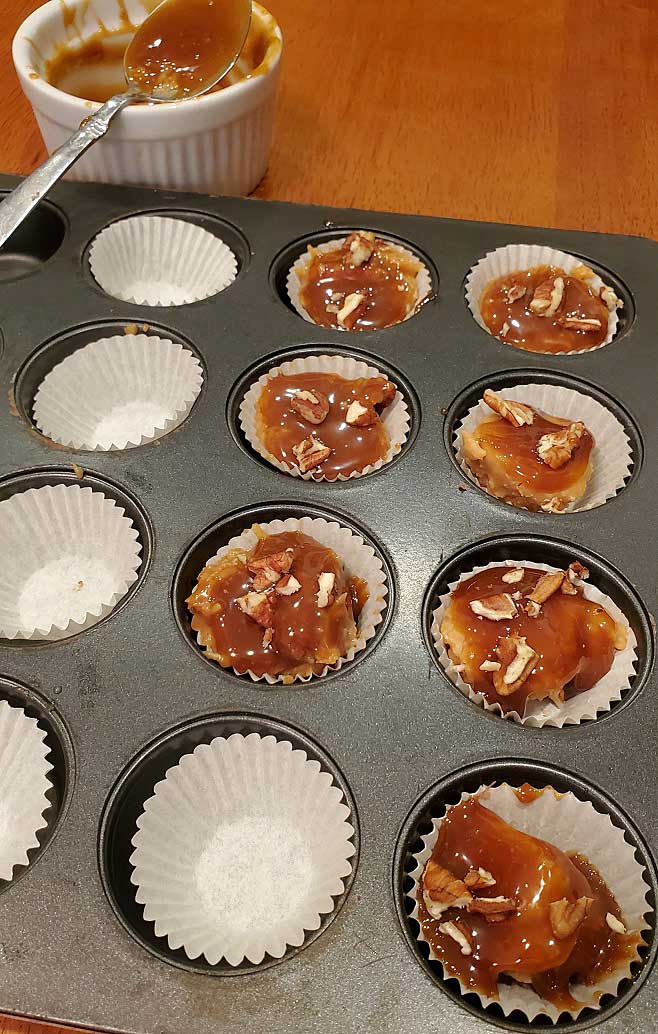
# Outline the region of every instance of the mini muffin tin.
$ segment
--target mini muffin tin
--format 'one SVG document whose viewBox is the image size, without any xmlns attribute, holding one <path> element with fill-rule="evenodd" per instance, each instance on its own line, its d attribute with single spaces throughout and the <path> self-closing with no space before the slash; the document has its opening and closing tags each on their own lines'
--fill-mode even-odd
<svg viewBox="0 0 658 1034">
<path fill-rule="evenodd" d="M 591 800 L 623 829 L 645 868 L 653 907 L 657 896 L 658 800 L 655 721 L 658 687 L 653 667 L 658 559 L 653 534 L 658 478 L 655 366 L 658 282 L 658 246 L 649 240 L 78 184 L 61 184 L 0 254 L 0 375 L 8 401 L 0 411 L 0 501 L 28 488 L 60 483 L 88 485 L 117 500 L 134 522 L 142 545 L 140 577 L 110 615 L 84 633 L 52 644 L 0 641 L 0 695 L 41 720 L 51 747 L 52 804 L 29 865 L 0 887 L 0 1011 L 116 1031 L 162 1034 L 313 1031 L 470 1034 L 486 1029 L 539 1027 L 462 997 L 422 953 L 405 900 L 409 858 L 434 811 L 488 780 L 550 784 Z M 335 909 L 299 948 L 257 966 L 207 965 L 170 949 L 135 904 L 129 859 L 136 818 L 164 772 L 199 743 L 236 731 L 272 734 L 301 747 L 333 775 L 353 813 L 355 866 Z M 584 559 L 596 584 L 623 608 L 638 638 L 638 673 L 623 700 L 598 720 L 560 729 L 530 729 L 485 713 L 453 687 L 435 659 L 429 628 L 437 593 L 462 570 L 508 557 L 554 563 Z M 221 669 L 203 656 L 190 633 L 184 601 L 206 559 L 252 521 L 306 514 L 336 519 L 362 536 L 381 557 L 390 589 L 384 618 L 368 647 L 337 672 L 302 684 L 269 687 Z M 452 429 L 483 388 L 530 381 L 570 385 L 608 404 L 627 431 L 633 451 L 633 471 L 622 492 L 595 510 L 561 515 L 535 514 L 502 505 L 466 479 L 453 458 Z M 357 356 L 391 376 L 405 394 L 412 420 L 409 438 L 396 460 L 370 475 L 341 483 L 305 481 L 282 474 L 254 453 L 241 432 L 237 412 L 244 392 L 264 371 L 294 356 L 326 352 Z M 83 344 L 124 331 L 131 323 L 190 348 L 203 365 L 204 387 L 185 422 L 155 442 L 125 451 L 84 453 L 57 446 L 40 435 L 31 417 L 34 393 L 49 369 Z M 548 243 L 589 262 L 626 302 L 616 340 L 590 353 L 556 356 L 520 352 L 486 334 L 471 317 L 463 294 L 467 271 L 487 251 L 512 242 Z M 370 228 L 417 251 L 432 273 L 434 293 L 418 314 L 398 326 L 377 332 L 347 333 L 315 327 L 293 312 L 284 290 L 288 269 L 306 245 Z M 118 218 L 151 212 L 191 220 L 224 239 L 238 258 L 237 280 L 216 296 L 179 308 L 136 306 L 107 297 L 93 279 L 87 258 L 94 235 Z M 653 1028 L 658 1004 L 654 916 L 642 963 L 617 997 L 556 1028 L 572 1031 L 600 1023 L 611 1033 Z M 2 176 L 0 188 L 8 191 L 17 180 Z"/>
</svg>

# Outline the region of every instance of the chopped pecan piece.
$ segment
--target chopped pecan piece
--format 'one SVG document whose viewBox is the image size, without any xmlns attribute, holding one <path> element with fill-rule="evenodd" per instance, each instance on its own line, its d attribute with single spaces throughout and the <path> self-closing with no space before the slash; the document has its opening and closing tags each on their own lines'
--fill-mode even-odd
<svg viewBox="0 0 658 1034">
<path fill-rule="evenodd" d="M 480 897 L 475 897 L 468 903 L 468 911 L 482 914 L 486 917 L 495 915 L 505 917 L 517 910 L 516 902 L 511 898 L 501 896 L 492 898 Z"/>
<path fill-rule="evenodd" d="M 541 510 L 548 513 L 557 513 L 562 512 L 567 502 L 562 498 L 558 496 L 555 496 L 542 503 Z"/>
<path fill-rule="evenodd" d="M 516 283 L 506 288 L 507 302 L 512 303 L 524 297 L 526 293 L 526 289 L 523 285 Z"/>
<path fill-rule="evenodd" d="M 397 387 L 393 382 L 386 380 L 383 385 L 380 392 L 382 398 L 375 404 L 378 406 L 384 407 L 394 400 L 397 393 Z"/>
<path fill-rule="evenodd" d="M 356 231 L 349 235 L 345 242 L 345 247 L 350 251 L 350 264 L 354 267 L 358 267 L 367 262 L 371 257 L 375 249 L 376 238 L 374 233 L 367 231 Z"/>
<path fill-rule="evenodd" d="M 273 628 L 274 612 L 273 604 L 270 592 L 260 592 L 252 591 L 243 596 L 236 599 L 236 603 L 241 610 L 260 625 L 265 628 Z"/>
<path fill-rule="evenodd" d="M 576 421 L 558 431 L 548 433 L 540 437 L 537 446 L 537 452 L 540 460 L 553 469 L 558 469 L 567 463 L 578 447 L 583 434 L 586 429 L 584 423 Z"/>
<path fill-rule="evenodd" d="M 494 661 L 487 659 L 480 666 L 480 670 L 484 672 L 489 672 L 500 671 L 501 666 L 500 662 Z"/>
<path fill-rule="evenodd" d="M 439 924 L 439 931 L 451 937 L 460 946 L 461 954 L 466 955 L 472 955 L 473 945 L 471 937 L 468 931 L 462 923 L 457 920 L 453 920 L 455 921 Z"/>
<path fill-rule="evenodd" d="M 331 572 L 322 572 L 318 578 L 317 605 L 319 609 L 323 609 L 329 606 L 333 603 L 334 599 L 332 592 L 335 580 L 335 574 Z"/>
<path fill-rule="evenodd" d="M 567 898 L 563 898 L 558 901 L 550 903 L 549 908 L 550 923 L 554 934 L 558 940 L 563 940 L 572 935 L 585 918 L 593 900 L 583 895 L 575 903 L 570 903 Z"/>
<path fill-rule="evenodd" d="M 271 644 L 274 632 L 272 627 L 268 627 L 263 635 L 262 644 L 265 649 Z"/>
<path fill-rule="evenodd" d="M 526 595 L 527 603 L 525 609 L 529 616 L 536 617 L 539 613 L 541 605 L 560 589 L 566 574 L 562 571 L 556 571 L 554 572 L 547 572 L 541 575 L 531 592 Z"/>
<path fill-rule="evenodd" d="M 464 878 L 464 883 L 466 887 L 472 890 L 487 888 L 495 885 L 496 881 L 492 874 L 481 866 L 476 869 L 471 869 Z"/>
<path fill-rule="evenodd" d="M 523 579 L 524 575 L 524 568 L 513 568 L 502 576 L 502 580 L 507 583 L 515 583 Z"/>
<path fill-rule="evenodd" d="M 493 674 L 494 686 L 500 696 L 510 695 L 517 691 L 529 676 L 534 668 L 539 655 L 528 645 L 525 637 L 513 636 L 500 638 L 495 651 L 502 665 L 501 670 Z"/>
<path fill-rule="evenodd" d="M 570 276 L 583 280 L 593 279 L 595 275 L 592 269 L 584 264 L 581 263 L 574 267 L 571 271 Z"/>
<path fill-rule="evenodd" d="M 320 440 L 312 435 L 292 447 L 292 450 L 297 460 L 298 466 L 303 473 L 307 472 L 321 465 L 332 453 L 332 449 L 327 446 Z"/>
<path fill-rule="evenodd" d="M 291 408 L 301 415 L 302 418 L 315 425 L 321 424 L 326 418 L 329 412 L 330 407 L 328 399 L 323 393 L 314 389 L 312 390 L 296 389 L 290 403 Z"/>
<path fill-rule="evenodd" d="M 423 895 L 426 906 L 431 915 L 438 919 L 442 912 L 450 908 L 459 908 L 468 904 L 472 896 L 465 884 L 450 871 L 430 858 L 427 863 L 422 877 Z"/>
<path fill-rule="evenodd" d="M 574 561 L 569 566 L 566 572 L 566 576 L 571 583 L 576 583 L 587 580 L 589 577 L 589 569 L 588 569 L 578 561 Z"/>
<path fill-rule="evenodd" d="M 301 584 L 292 574 L 288 574 L 279 581 L 275 587 L 277 593 L 284 596 L 289 596 L 294 594 L 301 588 Z"/>
<path fill-rule="evenodd" d="M 247 568 L 254 577 L 253 586 L 256 591 L 261 591 L 275 584 L 286 574 L 290 571 L 294 556 L 294 549 L 287 550 L 252 559 L 247 562 Z"/>
<path fill-rule="evenodd" d="M 534 412 L 531 407 L 519 402 L 504 399 L 495 394 L 491 389 L 486 389 L 483 395 L 483 400 L 487 406 L 506 420 L 515 427 L 520 427 L 524 425 L 531 425 L 534 420 Z"/>
<path fill-rule="evenodd" d="M 616 294 L 612 287 L 608 285 L 604 285 L 601 289 L 599 295 L 600 299 L 605 303 L 610 312 L 612 311 L 623 308 L 623 302 Z"/>
<path fill-rule="evenodd" d="M 587 332 L 593 332 L 601 329 L 601 320 L 594 318 L 587 318 L 575 316 L 563 316 L 558 321 L 560 325 L 567 329 L 572 329 Z"/>
<path fill-rule="evenodd" d="M 564 279 L 559 276 L 553 279 L 548 279 L 539 284 L 535 290 L 529 307 L 531 311 L 540 316 L 548 318 L 554 316 L 561 304 L 564 292 Z"/>
<path fill-rule="evenodd" d="M 337 315 L 337 321 L 339 325 L 344 327 L 348 318 L 353 313 L 362 305 L 365 300 L 365 295 L 355 292 L 350 294 L 346 297 L 342 306 Z"/>
<path fill-rule="evenodd" d="M 606 915 L 606 922 L 610 929 L 621 935 L 625 934 L 627 931 L 623 923 L 612 913 L 608 912 Z"/>
<path fill-rule="evenodd" d="M 369 426 L 375 423 L 379 420 L 379 416 L 373 407 L 369 406 L 365 406 L 356 399 L 348 407 L 345 419 L 347 424 L 354 426 Z"/>
<path fill-rule="evenodd" d="M 499 336 L 504 339 L 509 332 L 510 328 L 509 324 L 506 320 L 502 326 L 499 332 Z"/>
<path fill-rule="evenodd" d="M 517 608 L 515 603 L 510 594 L 506 593 L 495 594 L 480 600 L 478 599 L 470 601 L 469 605 L 474 614 L 494 621 L 514 618 L 517 613 Z"/>
</svg>

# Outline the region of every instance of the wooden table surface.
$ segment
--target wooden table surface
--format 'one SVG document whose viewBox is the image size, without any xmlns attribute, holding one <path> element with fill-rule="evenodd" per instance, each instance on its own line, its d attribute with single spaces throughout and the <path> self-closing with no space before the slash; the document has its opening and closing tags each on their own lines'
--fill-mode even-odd
<svg viewBox="0 0 658 1034">
<path fill-rule="evenodd" d="M 255 194 L 260 197 L 476 219 L 658 236 L 658 1 L 647 0 L 555 0 L 541 5 L 535 0 L 359 0 L 270 0 L 268 5 L 282 25 L 285 41 L 278 119 L 269 172 Z M 45 156 L 40 137 L 10 63 L 10 40 L 23 18 L 38 5 L 37 0 L 0 0 L 0 16 L 5 27 L 0 45 L 0 78 L 4 103 L 0 109 L 1 171 L 27 173 Z M 0 1034 L 41 1034 L 50 1028 L 0 1017 Z"/>
</svg>

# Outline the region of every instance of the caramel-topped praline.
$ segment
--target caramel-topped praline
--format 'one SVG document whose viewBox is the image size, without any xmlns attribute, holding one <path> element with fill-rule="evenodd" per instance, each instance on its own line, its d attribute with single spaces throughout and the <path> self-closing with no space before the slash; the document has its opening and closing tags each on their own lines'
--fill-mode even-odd
<svg viewBox="0 0 658 1034">
<path fill-rule="evenodd" d="M 325 666 L 335 664 L 357 641 L 356 617 L 367 596 L 367 589 L 361 581 L 348 579 L 342 561 L 333 550 L 302 532 L 282 532 L 274 535 L 262 536 L 252 551 L 232 550 L 205 566 L 187 603 L 193 616 L 191 624 L 207 654 L 224 667 L 234 667 L 240 672 L 252 671 L 256 675 L 288 676 L 320 674 Z"/>
<path fill-rule="evenodd" d="M 615 969 L 622 960 L 633 958 L 639 935 L 613 930 L 608 915 L 623 925 L 623 918 L 614 897 L 595 868 L 580 854 L 568 856 L 555 845 L 518 831 L 473 797 L 449 809 L 440 826 L 438 838 L 418 890 L 418 912 L 423 934 L 449 975 L 458 977 L 464 986 L 494 999 L 498 997 L 498 978 L 504 974 L 530 984 L 543 999 L 563 1009 L 578 1007 L 570 993 L 571 981 L 593 985 Z M 461 943 L 445 929 L 446 924 L 455 924 L 448 929 L 464 938 Z"/>
<path fill-rule="evenodd" d="M 340 474 L 347 476 L 377 462 L 387 455 L 392 442 L 378 414 L 395 398 L 396 387 L 383 377 L 347 379 L 333 373 L 309 372 L 291 375 L 279 374 L 266 383 L 258 400 L 256 421 L 259 440 L 276 459 L 291 466 L 300 464 L 293 448 L 311 434 L 331 450 L 330 455 L 312 470 L 332 481 Z M 326 415 L 320 419 L 310 411 L 311 420 L 305 418 L 303 402 L 307 393 L 312 395 L 314 390 L 326 398 L 329 407 Z M 356 400 L 363 409 L 376 411 L 368 424 L 348 423 L 350 407 Z"/>
<path fill-rule="evenodd" d="M 559 268 L 551 266 L 540 266 L 528 270 L 510 273 L 491 281 L 485 288 L 479 302 L 482 319 L 492 334 L 506 343 L 525 350 L 546 353 L 562 353 L 593 348 L 601 344 L 607 336 L 609 308 L 619 307 L 621 303 L 610 289 L 603 288 L 601 292 L 607 291 L 608 304 L 587 282 L 595 275 L 585 266 L 578 267 L 569 275 Z"/>
<path fill-rule="evenodd" d="M 601 604 L 586 599 L 579 588 L 565 576 L 567 592 L 560 585 L 539 605 L 527 598 L 535 593 L 540 581 L 547 586 L 545 572 L 520 566 L 495 566 L 459 583 L 452 593 L 441 624 L 441 634 L 453 663 L 462 666 L 461 677 L 475 691 L 481 693 L 489 704 L 498 703 L 504 712 L 515 711 L 522 716 L 529 699 L 551 699 L 557 706 L 575 694 L 592 688 L 611 668 L 616 650 L 626 646 L 626 630 L 611 617 Z M 518 677 L 505 685 L 505 680 L 515 664 Z M 530 652 L 525 667 L 519 650 Z"/>
<path fill-rule="evenodd" d="M 388 327 L 401 322 L 416 309 L 419 299 L 416 277 L 422 268 L 422 263 L 410 254 L 366 231 L 350 234 L 341 247 L 323 252 L 309 244 L 310 262 L 300 274 L 300 301 L 313 322 L 317 325 L 345 330 L 368 330 Z"/>
<path fill-rule="evenodd" d="M 501 415 L 493 415 L 483 420 L 474 431 L 462 433 L 462 445 L 465 459 L 481 486 L 493 495 L 515 506 L 536 511 L 560 512 L 583 496 L 592 473 L 592 452 L 595 443 L 592 435 L 584 425 L 527 408 L 531 411 L 532 422 L 518 425 Z M 568 443 L 566 434 L 572 434 L 573 441 Z M 550 443 L 559 443 L 564 436 L 564 445 Z"/>
</svg>

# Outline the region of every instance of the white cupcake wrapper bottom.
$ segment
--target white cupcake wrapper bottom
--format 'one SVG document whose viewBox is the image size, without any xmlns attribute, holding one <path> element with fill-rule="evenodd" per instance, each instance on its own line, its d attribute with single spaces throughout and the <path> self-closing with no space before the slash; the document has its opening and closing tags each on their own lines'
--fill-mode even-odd
<svg viewBox="0 0 658 1034">
<path fill-rule="evenodd" d="M 335 522 L 329 522 L 322 518 L 303 517 L 278 520 L 258 525 L 260 531 L 266 535 L 297 531 L 310 536 L 333 550 L 343 562 L 347 575 L 365 580 L 368 586 L 368 599 L 362 609 L 357 622 L 357 643 L 334 665 L 325 667 L 319 675 L 297 676 L 293 679 L 285 675 L 274 676 L 267 674 L 260 676 L 250 670 L 243 672 L 236 668 L 231 669 L 238 675 L 247 674 L 255 682 L 265 681 L 269 685 L 308 681 L 325 675 L 330 671 L 337 671 L 360 652 L 374 635 L 383 618 L 388 592 L 386 577 L 381 561 L 372 547 L 365 543 L 361 537 Z M 249 551 L 257 545 L 259 538 L 253 530 L 248 529 L 233 538 L 210 559 L 209 563 L 235 549 Z M 204 648 L 197 635 L 200 648 Z"/>
<path fill-rule="evenodd" d="M 52 785 L 48 775 L 54 766 L 46 759 L 51 750 L 45 741 L 47 733 L 38 725 L 37 720 L 28 716 L 21 708 L 12 706 L 4 699 L 0 704 L 0 879 L 11 880 L 16 866 L 29 864 L 28 852 L 39 845 L 37 833 L 48 824 L 43 817 L 50 804 L 46 796 Z"/>
<path fill-rule="evenodd" d="M 630 476 L 633 462 L 630 441 L 621 423 L 605 406 L 590 396 L 562 386 L 538 383 L 529 383 L 496 389 L 496 393 L 503 398 L 526 403 L 534 409 L 551 416 L 556 416 L 566 420 L 583 421 L 593 436 L 595 444 L 592 454 L 593 471 L 585 493 L 577 502 L 568 505 L 564 512 L 580 512 L 598 507 L 618 493 Z M 470 469 L 463 453 L 463 433 L 474 433 L 482 421 L 496 416 L 481 399 L 475 406 L 471 407 L 455 429 L 453 443 L 457 460 L 465 474 L 477 483 L 477 477 Z M 492 495 L 484 486 L 479 486 Z"/>
<path fill-rule="evenodd" d="M 109 613 L 137 579 L 142 547 L 135 527 L 122 508 L 111 499 L 88 487 L 60 484 L 18 493 L 0 504 L 0 555 L 3 561 L 0 578 L 0 637 L 55 640 L 68 637 L 96 623 Z"/>
<path fill-rule="evenodd" d="M 650 928 L 645 916 L 651 911 L 647 897 L 648 886 L 634 848 L 626 841 L 623 831 L 613 824 L 609 816 L 598 812 L 590 802 L 580 800 L 571 792 L 558 795 L 549 787 L 530 803 L 522 803 L 508 784 L 482 788 L 474 794 L 462 794 L 461 801 L 478 795 L 482 804 L 518 830 L 551 843 L 566 853 L 581 853 L 597 869 L 618 903 L 628 932 L 640 934 Z M 497 1000 L 482 993 L 477 994 L 483 1008 L 497 1001 L 506 1016 L 519 1009 L 530 1021 L 543 1014 L 556 1023 L 562 1013 L 554 1005 L 544 1000 L 529 986 L 499 982 Z M 603 994 L 617 994 L 620 983 L 631 974 L 631 966 L 641 957 L 637 950 L 634 957 L 623 961 L 614 972 L 595 986 L 572 985 L 571 994 L 583 1005 L 569 1014 L 575 1019 L 585 1008 L 598 1009 Z M 414 882 L 408 896 L 414 903 L 412 916 L 418 923 L 417 891 L 426 863 L 433 851 L 444 815 L 433 819 L 433 830 L 422 838 L 423 847 L 414 857 L 417 866 L 409 873 Z M 460 983 L 462 994 L 477 993 Z M 430 946 L 429 958 L 440 963 Z M 421 928 L 418 940 L 427 943 Z"/>
<path fill-rule="evenodd" d="M 303 276 L 311 261 L 311 255 L 306 251 L 295 262 L 289 271 L 286 283 L 287 294 L 291 303 L 300 316 L 310 323 L 315 322 L 302 304 L 300 297 Z M 421 303 L 430 295 L 432 288 L 431 276 L 427 267 L 423 264 L 416 277 L 417 300 L 413 309 L 405 315 L 404 322 L 416 313 Z M 340 249 L 346 241 L 346 237 L 314 245 L 314 250 L 322 254 Z M 378 238 L 385 241 L 402 255 L 417 261 L 421 261 L 417 255 L 383 235 L 377 234 Z"/>
<path fill-rule="evenodd" d="M 308 931 L 318 930 L 323 916 L 332 912 L 352 870 L 354 828 L 342 792 L 328 772 L 287 741 L 253 734 L 217 738 L 182 757 L 157 785 L 138 820 L 131 860 L 137 903 L 144 905 L 144 919 L 155 923 L 155 935 L 167 938 L 171 949 L 183 948 L 190 960 L 203 955 L 211 966 L 223 959 L 235 967 L 245 959 L 259 965 L 267 955 L 281 959 L 289 946 L 301 946 Z"/>
<path fill-rule="evenodd" d="M 480 327 L 492 336 L 482 317 L 480 309 L 480 300 L 484 290 L 491 281 L 510 274 L 540 266 L 549 265 L 559 268 L 570 274 L 576 267 L 588 264 L 584 260 L 544 245 L 511 244 L 488 253 L 471 268 L 467 276 L 465 286 L 467 304 L 474 318 Z M 575 349 L 566 353 L 554 353 L 573 355 L 595 350 L 609 344 L 617 333 L 619 322 L 617 310 L 608 312 L 608 326 L 606 338 L 601 344 L 590 348 Z M 586 282 L 596 295 L 605 283 L 596 275 Z"/>
<path fill-rule="evenodd" d="M 40 431 L 50 439 L 74 449 L 91 450 L 120 450 L 140 446 L 163 436 L 183 422 L 197 399 L 203 383 L 202 367 L 194 355 L 180 344 L 153 335 L 118 335 L 93 342 L 73 353 L 52 369 L 40 384 L 34 400 L 34 419 Z"/>
<path fill-rule="evenodd" d="M 257 453 L 280 471 L 305 480 L 323 481 L 328 480 L 345 481 L 360 477 L 378 469 L 390 462 L 399 452 L 408 437 L 410 425 L 410 414 L 404 397 L 399 390 L 391 403 L 382 412 L 381 419 L 390 439 L 390 446 L 385 456 L 378 461 L 348 475 L 339 474 L 335 479 L 329 479 L 317 471 L 302 472 L 297 465 L 284 463 L 271 454 L 259 437 L 257 413 L 258 403 L 262 392 L 267 383 L 278 375 L 292 375 L 312 372 L 333 373 L 347 380 L 385 376 L 377 369 L 353 358 L 334 355 L 322 355 L 292 360 L 271 369 L 254 383 L 246 394 L 240 407 L 239 417 L 241 426 L 249 443 Z M 317 432 L 319 438 L 322 434 L 320 425 Z"/>
<path fill-rule="evenodd" d="M 637 653 L 637 641 L 626 617 L 613 601 L 588 582 L 583 584 L 583 594 L 585 598 L 601 605 L 615 621 L 623 625 L 627 632 L 627 644 L 623 650 L 616 651 L 611 669 L 589 690 L 577 694 L 559 706 L 548 700 L 529 700 L 523 716 L 514 711 L 504 713 L 499 703 L 490 703 L 463 680 L 450 657 L 441 636 L 440 628 L 451 594 L 460 583 L 483 571 L 496 567 L 524 567 L 545 572 L 558 570 L 553 566 L 532 562 L 507 560 L 474 568 L 449 584 L 448 591 L 439 596 L 439 605 L 432 613 L 431 635 L 439 661 L 449 679 L 467 698 L 487 711 L 529 727 L 545 727 L 561 728 L 566 725 L 576 725 L 587 720 L 593 720 L 611 709 L 612 704 L 620 700 L 636 673 Z"/>
<path fill-rule="evenodd" d="M 141 215 L 122 219 L 104 228 L 93 241 L 89 253 L 89 263 L 94 278 L 105 293 L 122 301 L 151 306 L 171 306 L 184 305 L 216 295 L 234 281 L 237 274 L 237 262 L 234 254 L 222 240 L 201 227 L 184 219 L 150 215 Z"/>
</svg>

